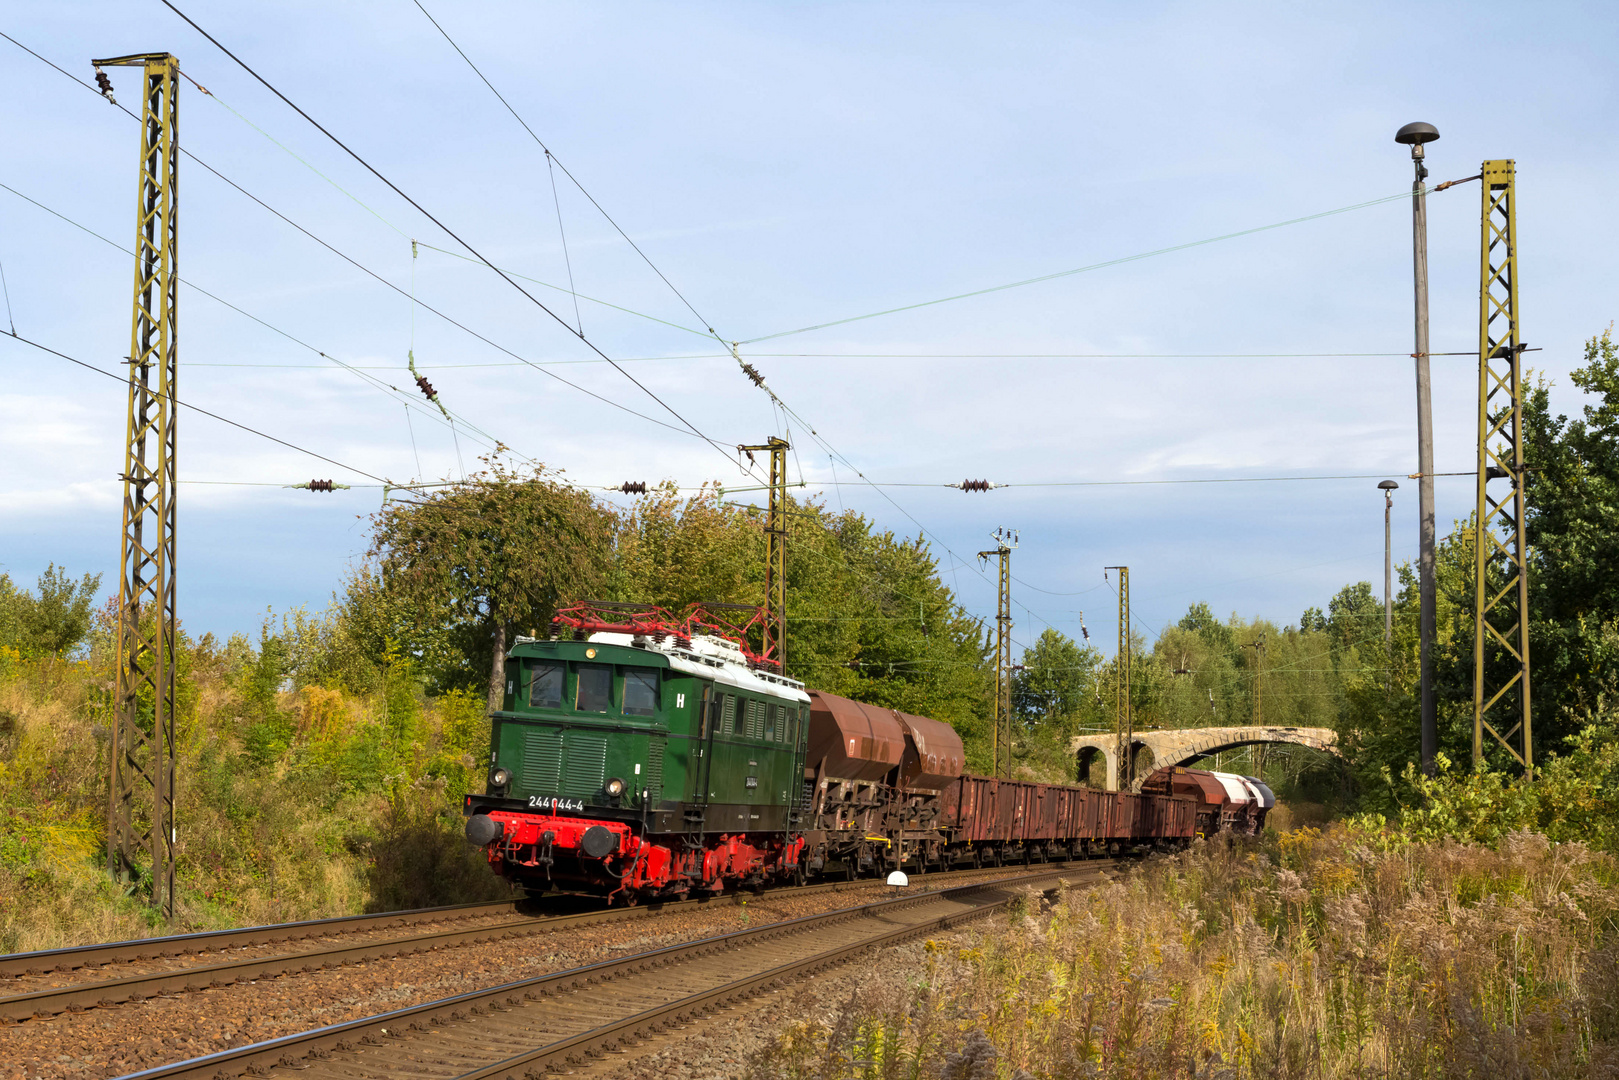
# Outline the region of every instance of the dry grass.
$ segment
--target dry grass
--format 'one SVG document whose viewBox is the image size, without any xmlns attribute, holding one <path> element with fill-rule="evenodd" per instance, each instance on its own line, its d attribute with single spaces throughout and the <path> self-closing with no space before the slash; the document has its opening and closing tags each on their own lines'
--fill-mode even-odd
<svg viewBox="0 0 1619 1080">
<path fill-rule="evenodd" d="M 1619 1076 L 1619 866 L 1577 844 L 1553 845 L 1533 834 L 1516 834 L 1497 848 L 1451 843 L 1400 844 L 1337 825 L 1324 832 L 1306 828 L 1262 842 L 1202 844 L 1184 855 L 1154 859 L 1117 884 L 1062 895 L 1054 905 L 1035 897 L 1009 921 L 961 946 L 935 943 L 928 975 L 915 983 L 875 980 L 832 1021 L 806 1021 L 787 1030 L 752 1065 L 755 1076 L 781 1078 L 1161 1078 L 1237 1080 L 1247 1078 L 1469 1077 L 1503 1080 Z"/>
<path fill-rule="evenodd" d="M 107 673 L 95 660 L 69 662 L 0 656 L 0 952 L 27 951 L 90 942 L 381 910 L 398 899 L 440 903 L 505 894 L 505 886 L 471 859 L 454 808 L 470 776 L 464 743 L 488 738 L 474 720 L 482 711 L 454 697 L 427 702 L 397 688 L 368 696 L 312 685 L 256 708 L 244 695 L 240 676 L 198 652 L 182 695 L 189 706 L 179 725 L 178 917 L 174 926 L 163 922 L 145 905 L 143 883 L 121 888 L 105 872 L 105 810 L 108 742 Z M 267 716 L 291 733 L 287 749 L 272 761 L 254 760 L 246 748 L 252 724 L 264 725 Z"/>
</svg>

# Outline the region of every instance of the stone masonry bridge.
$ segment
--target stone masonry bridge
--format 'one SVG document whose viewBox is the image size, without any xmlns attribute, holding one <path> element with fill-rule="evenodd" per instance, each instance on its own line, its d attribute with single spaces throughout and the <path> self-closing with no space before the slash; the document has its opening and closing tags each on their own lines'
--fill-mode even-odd
<svg viewBox="0 0 1619 1080">
<path fill-rule="evenodd" d="M 1153 769 L 1175 765 L 1188 765 L 1199 759 L 1223 751 L 1246 745 L 1290 743 L 1337 755 L 1337 732 L 1326 728 L 1241 726 L 1170 730 L 1147 730 L 1134 732 L 1130 750 L 1135 766 L 1136 787 Z M 1099 759 L 1105 764 L 1106 790 L 1118 790 L 1119 771 L 1117 734 L 1074 737 L 1070 749 L 1077 757 L 1081 780 L 1089 776 Z"/>
</svg>

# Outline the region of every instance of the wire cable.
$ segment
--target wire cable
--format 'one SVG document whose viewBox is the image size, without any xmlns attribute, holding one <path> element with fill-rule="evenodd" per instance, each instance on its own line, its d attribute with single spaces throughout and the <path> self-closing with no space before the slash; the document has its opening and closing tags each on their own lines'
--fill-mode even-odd
<svg viewBox="0 0 1619 1080">
<path fill-rule="evenodd" d="M 520 363 L 539 371 L 558 382 L 607 405 L 653 424 L 686 435 L 693 433 L 647 415 L 577 384 L 561 376 L 499 344 L 424 301 L 418 301 L 420 307 L 474 338 Z M 286 224 L 379 283 L 405 297 L 410 296 L 406 291 L 284 214 L 182 146 L 181 153 L 221 181 Z M 100 99 L 100 91 L 0 30 L 0 35 Z M 138 123 L 141 119 L 120 103 L 117 108 Z"/>
<path fill-rule="evenodd" d="M 9 287 L 6 281 L 3 268 L 3 262 L 0 262 L 0 290 L 3 290 L 4 294 L 10 332 L 13 337 L 17 336 L 12 309 L 11 302 L 9 296 Z"/>
<path fill-rule="evenodd" d="M 283 439 L 221 415 L 171 396 L 170 400 L 175 404 L 243 431 L 257 436 L 338 467 L 385 484 L 389 483 L 385 478 Z M 23 343 L 124 384 L 128 383 L 128 377 L 98 367 L 20 335 L 11 335 L 13 340 Z"/>
<path fill-rule="evenodd" d="M 403 401 L 408 413 L 414 408 L 436 423 L 449 426 L 449 417 L 459 418 L 464 425 L 481 437 L 483 446 L 490 449 L 503 447 L 524 461 L 538 465 L 534 459 L 515 450 L 452 410 L 445 410 L 447 418 L 442 420 L 431 411 L 418 404 L 410 394 L 312 345 L 181 276 L 179 281 L 191 289 L 341 368 L 349 371 L 368 385 L 397 400 Z M 96 239 L 133 258 L 134 253 L 113 240 L 0 181 L 0 188 Z M 331 370 L 327 365 L 317 365 L 323 370 Z M 262 365 L 266 367 L 279 367 L 285 365 Z M 209 365 L 194 365 L 187 363 L 187 367 Z M 380 370 L 398 370 L 392 367 Z"/>
<path fill-rule="evenodd" d="M 731 454 L 610 357 L 584 335 L 574 330 L 554 311 L 488 260 L 475 248 L 414 199 L 265 79 L 183 12 L 170 0 L 161 2 L 284 103 L 296 112 L 374 176 L 551 318 L 618 371 L 627 379 L 730 462 Z"/>
<path fill-rule="evenodd" d="M 548 161 L 555 160 L 556 165 L 654 272 L 708 330 L 708 334 L 718 336 L 708 322 L 607 212 L 547 146 L 440 24 L 418 0 L 412 0 L 428 20 L 545 153 Z"/>
<path fill-rule="evenodd" d="M 570 292 L 572 292 L 578 333 L 582 336 L 582 317 L 580 313 L 576 288 L 560 205 L 559 197 L 555 181 L 551 155 L 547 151 L 546 158 L 548 173 L 553 193 L 553 200 L 563 251 Z"/>
<path fill-rule="evenodd" d="M 751 344 L 847 324 L 1045 282 L 1207 245 L 1350 212 L 1407 198 L 1411 193 L 1404 191 L 1397 194 L 1380 197 L 1347 206 L 1193 241 L 1108 260 L 1080 267 L 952 295 L 765 335 L 742 341 L 736 344 Z"/>
</svg>

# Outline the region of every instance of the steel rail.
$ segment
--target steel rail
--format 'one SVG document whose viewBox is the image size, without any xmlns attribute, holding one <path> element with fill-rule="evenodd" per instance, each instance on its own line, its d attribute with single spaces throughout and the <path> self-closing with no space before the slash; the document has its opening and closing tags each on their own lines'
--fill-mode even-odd
<svg viewBox="0 0 1619 1080">
<path fill-rule="evenodd" d="M 224 948 L 237 948 L 324 936 L 328 933 L 390 928 L 430 922 L 465 919 L 517 910 L 518 899 L 350 916 L 345 916 L 157 937 L 0 955 L 0 977 L 38 975 L 66 969 L 190 954 Z"/>
<path fill-rule="evenodd" d="M 876 902 L 675 945 L 540 976 L 128 1074 L 123 1080 L 203 1080 L 263 1071 L 363 1045 L 371 1045 L 402 1032 L 422 1032 L 454 1022 L 522 1006 L 527 1003 L 691 959 L 926 904 L 970 899 L 972 894 L 999 891 L 1009 893 L 966 909 L 889 930 L 748 976 L 600 1026 L 463 1075 L 465 1079 L 501 1075 L 520 1066 L 526 1072 L 535 1062 L 575 1058 L 626 1040 L 640 1032 L 690 1016 L 802 972 L 823 968 L 867 949 L 893 943 L 997 910 L 1013 900 L 1012 890 L 1072 871 L 1066 864 L 1049 863 L 1029 874 Z M 1104 872 L 1121 860 L 1095 860 L 1080 867 Z"/>
<path fill-rule="evenodd" d="M 359 943 L 142 973 L 118 978 L 51 987 L 0 997 L 0 1020 L 25 1020 L 59 1013 L 139 1001 L 162 994 L 202 990 L 282 975 L 303 973 L 374 960 L 555 932 L 576 926 L 641 917 L 721 903 L 745 903 L 753 894 L 732 893 L 719 897 L 643 906 L 602 909 Z M 395 925 L 461 919 L 516 910 L 516 900 L 368 916 L 331 919 L 149 940 L 185 946 L 188 953 L 220 947 L 238 948 L 354 930 L 385 929 Z M 780 889 L 772 895 L 790 896 L 843 891 L 878 884 L 873 878 Z M 150 959 L 154 955 L 137 940 L 77 950 L 86 954 L 110 949 L 116 954 L 105 959 Z M 965 869 L 926 875 L 920 883 L 987 871 Z M 9 960 L 50 954 L 19 954 Z M 1066 867 L 1066 861 L 1040 865 Z M 931 890 L 920 895 L 935 895 L 941 890 Z"/>
<path fill-rule="evenodd" d="M 239 948 L 325 936 L 335 932 L 360 932 L 509 913 L 522 914 L 521 905 L 544 902 L 541 896 L 310 920 L 160 936 L 12 954 L 0 954 L 0 978 L 44 975 L 60 970 L 193 954 L 227 948 Z M 559 916 L 535 914 L 533 918 L 603 921 L 661 912 L 687 905 L 745 901 L 758 895 L 772 895 L 790 888 L 803 895 L 873 884 L 869 878 L 793 887 L 780 887 L 761 894 L 734 891 L 694 900 L 660 902 L 631 907 L 602 909 Z M 963 870 L 935 872 L 930 878 L 955 873 L 978 872 Z"/>
</svg>

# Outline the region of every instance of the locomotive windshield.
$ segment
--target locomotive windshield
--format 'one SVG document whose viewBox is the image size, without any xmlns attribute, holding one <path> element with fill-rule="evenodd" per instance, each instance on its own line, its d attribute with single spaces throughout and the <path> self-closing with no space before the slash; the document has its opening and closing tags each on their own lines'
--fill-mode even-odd
<svg viewBox="0 0 1619 1080">
<path fill-rule="evenodd" d="M 531 668 L 529 690 L 529 703 L 532 707 L 545 708 L 561 708 L 563 695 L 564 667 L 561 663 L 532 663 Z"/>
<path fill-rule="evenodd" d="M 610 665 L 588 664 L 577 664 L 575 668 L 577 687 L 575 709 L 581 712 L 608 712 L 610 705 L 610 693 L 613 669 Z"/>
<path fill-rule="evenodd" d="M 519 705 L 534 709 L 569 710 L 584 713 L 621 713 L 628 717 L 655 718 L 660 710 L 661 677 L 658 668 L 621 666 L 599 663 L 573 663 L 549 660 L 532 660 L 527 662 L 524 678 L 525 691 L 517 699 Z"/>
<path fill-rule="evenodd" d="M 652 716 L 656 713 L 658 682 L 658 672 L 654 669 L 626 669 L 624 673 L 623 712 L 627 715 Z"/>
</svg>

